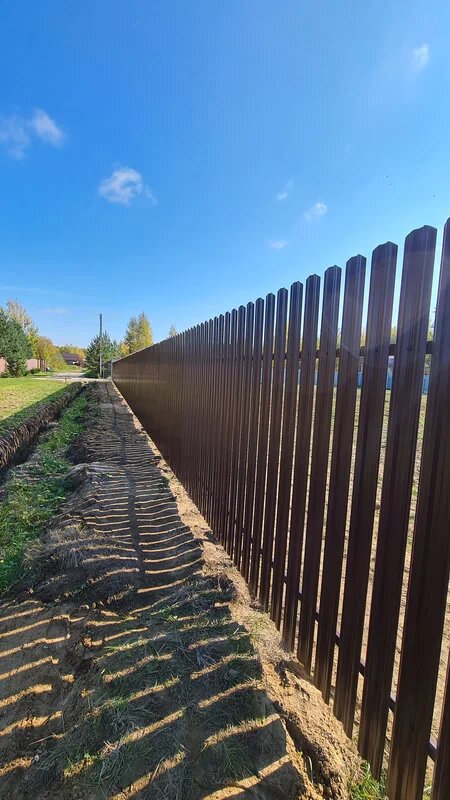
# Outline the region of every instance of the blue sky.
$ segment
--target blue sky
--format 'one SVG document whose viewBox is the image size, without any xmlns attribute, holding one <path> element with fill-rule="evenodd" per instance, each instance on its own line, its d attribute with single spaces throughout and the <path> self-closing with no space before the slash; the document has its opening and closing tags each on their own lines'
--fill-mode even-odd
<svg viewBox="0 0 450 800">
<path fill-rule="evenodd" d="M 84 0 L 80 2 L 3 0 L 0 11 L 0 305 L 10 296 L 22 301 L 42 330 L 57 343 L 71 342 L 86 345 L 96 330 L 98 312 L 102 310 L 107 332 L 120 339 L 129 316 L 145 309 L 157 340 L 166 337 L 171 322 L 179 330 L 325 268 L 360 252 L 367 256 L 378 243 L 390 239 L 401 244 L 408 231 L 427 222 L 441 229 L 450 211 L 450 59 L 449 55 L 450 5 L 447 0 L 373 1 L 211 0 Z"/>
</svg>

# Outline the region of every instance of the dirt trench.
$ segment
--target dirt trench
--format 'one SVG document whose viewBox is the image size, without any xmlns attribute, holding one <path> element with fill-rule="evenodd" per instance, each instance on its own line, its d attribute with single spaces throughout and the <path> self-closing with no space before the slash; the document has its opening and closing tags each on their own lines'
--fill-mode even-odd
<svg viewBox="0 0 450 800">
<path fill-rule="evenodd" d="M 65 388 L 56 399 L 40 402 L 36 411 L 29 417 L 16 425 L 11 429 L 0 434 L 0 479 L 6 472 L 7 468 L 26 458 L 27 452 L 40 432 L 67 407 L 84 387 L 84 383 L 78 382 Z"/>
<path fill-rule="evenodd" d="M 38 566 L 36 583 L 0 605 L 0 797 L 13 800 L 163 798 L 182 800 L 233 798 L 347 798 L 348 779 L 359 768 L 356 753 L 315 688 L 281 646 L 279 636 L 269 618 L 252 602 L 242 579 L 222 548 L 215 543 L 205 522 L 111 383 L 104 383 L 91 388 L 91 401 L 99 411 L 90 428 L 72 447 L 71 457 L 80 462 L 71 472 L 73 491 L 63 510 L 27 555 Z"/>
</svg>

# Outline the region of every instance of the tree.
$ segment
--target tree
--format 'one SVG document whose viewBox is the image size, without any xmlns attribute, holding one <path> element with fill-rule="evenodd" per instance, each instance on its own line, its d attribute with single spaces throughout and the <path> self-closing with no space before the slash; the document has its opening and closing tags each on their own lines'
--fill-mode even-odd
<svg viewBox="0 0 450 800">
<path fill-rule="evenodd" d="M 169 329 L 168 335 L 169 337 L 173 337 L 177 335 L 178 333 L 176 329 L 173 324 L 172 324 Z"/>
<path fill-rule="evenodd" d="M 65 367 L 65 363 L 59 350 L 48 337 L 38 336 L 36 352 L 36 356 L 45 362 L 48 367 L 55 370 L 61 369 Z"/>
<path fill-rule="evenodd" d="M 130 354 L 139 348 L 136 347 L 137 333 L 137 321 L 136 317 L 131 317 L 128 323 L 125 334 L 124 338 L 123 343 L 126 349 L 126 354 Z"/>
<path fill-rule="evenodd" d="M 84 360 L 84 356 L 85 352 L 84 348 L 71 344 L 65 344 L 57 347 L 57 348 L 61 354 L 65 352 L 68 353 L 72 353 L 77 355 L 81 364 Z"/>
<path fill-rule="evenodd" d="M 93 377 L 98 377 L 100 373 L 100 336 L 98 333 L 90 343 L 85 352 L 85 357 L 84 361 L 87 372 Z M 105 363 L 119 355 L 119 348 L 118 343 L 110 338 L 106 331 L 102 335 L 102 361 Z"/>
<path fill-rule="evenodd" d="M 147 318 L 144 312 L 143 312 L 137 317 L 131 317 L 128 323 L 124 338 L 124 343 L 127 354 L 130 354 L 153 344 L 153 337 L 151 327 Z"/>
<path fill-rule="evenodd" d="M 153 336 L 151 328 L 148 320 L 144 312 L 142 311 L 137 320 L 137 349 L 141 349 L 153 345 Z"/>
<path fill-rule="evenodd" d="M 31 350 L 30 356 L 33 355 L 37 357 L 38 331 L 37 327 L 28 313 L 22 305 L 16 300 L 12 299 L 8 299 L 6 305 L 6 315 L 12 320 L 18 323 L 26 336 L 29 342 Z"/>
<path fill-rule="evenodd" d="M 6 359 L 9 374 L 14 377 L 21 375 L 26 374 L 26 359 L 30 357 L 32 353 L 29 341 L 21 326 L 16 320 L 11 318 L 3 309 L 0 309 L 0 356 Z"/>
</svg>

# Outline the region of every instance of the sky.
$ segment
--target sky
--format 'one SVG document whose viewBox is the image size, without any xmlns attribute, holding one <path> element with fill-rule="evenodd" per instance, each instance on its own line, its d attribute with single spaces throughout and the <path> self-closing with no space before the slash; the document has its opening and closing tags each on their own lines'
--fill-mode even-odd
<svg viewBox="0 0 450 800">
<path fill-rule="evenodd" d="M 79 2 L 1 0 L 0 21 L 0 305 L 10 296 L 22 302 L 41 330 L 57 344 L 87 345 L 97 330 L 99 311 L 110 336 L 120 340 L 129 317 L 145 310 L 157 341 L 165 338 L 172 323 L 178 331 L 306 277 L 360 253 L 369 257 L 374 246 L 389 239 L 401 245 L 408 231 L 427 223 L 441 230 L 450 212 L 450 3 L 446 0 L 372 0 L 368 4 L 353 0 L 83 0 Z"/>
</svg>

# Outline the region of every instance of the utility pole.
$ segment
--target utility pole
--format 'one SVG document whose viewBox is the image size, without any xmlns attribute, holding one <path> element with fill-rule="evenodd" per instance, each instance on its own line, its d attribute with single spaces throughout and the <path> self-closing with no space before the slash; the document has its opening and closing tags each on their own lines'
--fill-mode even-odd
<svg viewBox="0 0 450 800">
<path fill-rule="evenodd" d="M 100 313 L 99 316 L 99 334 L 100 338 L 99 355 L 99 375 L 101 379 L 103 376 L 103 354 L 102 350 L 103 346 L 102 337 L 102 313 Z"/>
</svg>

